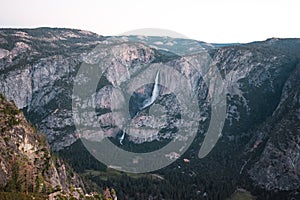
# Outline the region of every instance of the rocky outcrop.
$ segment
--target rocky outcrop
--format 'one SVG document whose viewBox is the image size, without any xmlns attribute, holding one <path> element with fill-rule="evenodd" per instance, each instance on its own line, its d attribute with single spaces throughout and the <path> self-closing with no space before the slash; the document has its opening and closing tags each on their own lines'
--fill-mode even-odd
<svg viewBox="0 0 300 200">
<path fill-rule="evenodd" d="M 0 189 L 9 192 L 21 192 L 41 194 L 46 195 L 55 192 L 61 193 L 62 191 L 70 196 L 72 193 L 71 188 L 81 188 L 81 192 L 83 193 L 83 183 L 76 173 L 75 173 L 61 160 L 52 154 L 46 140 L 45 135 L 37 135 L 37 131 L 25 118 L 22 112 L 16 108 L 14 102 L 8 102 L 4 96 L 0 94 L 0 153 Z"/>
</svg>

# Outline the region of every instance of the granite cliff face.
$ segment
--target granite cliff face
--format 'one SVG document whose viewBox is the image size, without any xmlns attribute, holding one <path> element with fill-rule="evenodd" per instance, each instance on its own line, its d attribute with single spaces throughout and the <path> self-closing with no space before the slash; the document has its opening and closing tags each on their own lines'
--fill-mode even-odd
<svg viewBox="0 0 300 200">
<path fill-rule="evenodd" d="M 0 62 L 1 86 L 1 92 L 10 100 L 14 100 L 18 108 L 22 109 L 34 125 L 38 126 L 39 130 L 46 133 L 48 141 L 55 147 L 69 145 L 74 141 L 71 118 L 70 102 L 72 83 L 72 74 L 74 74 L 82 59 L 82 54 L 92 49 L 98 42 L 102 40 L 102 37 L 90 32 L 75 30 L 42 28 L 35 30 L 1 30 L 1 52 L 7 52 L 1 54 L 2 58 Z"/>
<path fill-rule="evenodd" d="M 300 184 L 299 178 L 300 168 L 300 152 L 299 143 L 300 117 L 299 113 L 300 103 L 299 83 L 300 77 L 300 65 L 298 65 L 285 83 L 280 102 L 272 115 L 256 132 L 249 145 L 248 152 L 249 154 L 253 154 L 257 148 L 262 148 L 259 146 L 263 146 L 261 157 L 255 162 L 249 171 L 250 176 L 257 184 L 262 186 L 269 190 L 277 189 L 284 190 L 298 189 Z"/>
<path fill-rule="evenodd" d="M 74 125 L 72 109 L 72 92 L 74 80 L 82 62 L 86 62 L 91 65 L 101 61 L 107 68 L 99 82 L 95 97 L 95 102 L 86 102 L 86 106 L 94 103 L 99 116 L 100 123 L 103 128 L 103 136 L 120 137 L 120 131 L 115 125 L 110 112 L 113 87 L 120 86 L 150 64 L 163 64 L 171 66 L 177 71 L 188 78 L 193 89 L 196 92 L 200 108 L 201 124 L 193 150 L 188 151 L 188 155 L 198 163 L 207 162 L 198 159 L 195 155 L 199 149 L 199 145 L 203 140 L 211 114 L 210 104 L 212 100 L 211 93 L 219 90 L 203 80 L 200 73 L 194 70 L 194 64 L 190 58 L 202 52 L 207 56 L 200 65 L 209 73 L 211 69 L 205 67 L 211 64 L 217 67 L 223 79 L 222 90 L 227 90 L 227 109 L 225 125 L 221 137 L 213 150 L 206 159 L 213 159 L 217 156 L 224 160 L 233 159 L 234 167 L 230 166 L 238 178 L 250 180 L 252 185 L 269 191 L 273 190 L 288 191 L 299 189 L 300 154 L 299 131 L 299 83 L 300 39 L 278 39 L 274 38 L 261 42 L 221 47 L 190 40 L 155 37 L 128 36 L 124 37 L 102 37 L 92 33 L 76 30 L 43 28 L 34 30 L 0 30 L 0 91 L 10 100 L 14 100 L 17 106 L 24 111 L 25 115 L 33 124 L 37 126 L 39 131 L 45 133 L 53 149 L 61 149 L 72 144 L 78 137 Z M 168 105 L 173 114 L 169 119 L 174 127 L 165 127 L 149 117 L 142 117 L 144 111 L 139 112 L 138 104 L 151 95 L 153 85 L 149 84 L 134 91 L 131 108 L 137 124 L 167 128 L 163 134 L 151 134 L 146 137 L 126 137 L 124 142 L 140 144 L 173 139 L 174 135 L 178 107 L 171 92 L 166 89 L 161 91 L 158 103 Z M 85 77 L 81 77 L 80 81 L 85 81 Z"/>
</svg>

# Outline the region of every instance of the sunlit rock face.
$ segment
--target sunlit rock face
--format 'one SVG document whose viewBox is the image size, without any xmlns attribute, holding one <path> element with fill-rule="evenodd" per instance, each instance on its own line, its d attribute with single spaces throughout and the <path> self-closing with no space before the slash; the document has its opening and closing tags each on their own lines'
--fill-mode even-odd
<svg viewBox="0 0 300 200">
<path fill-rule="evenodd" d="M 36 130 L 26 119 L 21 111 L 17 108 L 13 102 L 8 102 L 4 96 L 0 93 L 0 164 L 0 187 L 3 188 L 8 187 L 15 178 L 16 176 L 20 180 L 25 180 L 23 181 L 18 181 L 15 187 L 19 187 L 19 192 L 25 192 L 26 184 L 30 184 L 34 186 L 36 192 L 39 193 L 43 191 L 44 193 L 52 191 L 52 188 L 58 187 L 70 195 L 70 187 L 78 187 L 82 192 L 83 183 L 76 173 L 71 170 L 69 166 L 65 164 L 62 160 L 58 158 L 54 159 L 51 155 L 50 147 L 47 143 L 45 136 L 37 134 Z M 30 175 L 31 179 L 27 178 Z"/>
<path fill-rule="evenodd" d="M 80 136 L 91 133 L 78 133 L 74 125 L 74 118 L 72 108 L 72 99 L 74 80 L 84 83 L 89 77 L 76 77 L 78 70 L 83 62 L 92 65 L 99 64 L 106 69 L 100 74 L 98 86 L 93 95 L 93 101 L 82 102 L 82 107 L 92 107 L 97 115 L 97 122 L 91 122 L 90 126 L 102 127 L 93 137 L 110 137 L 118 140 L 125 128 L 119 125 L 123 118 L 130 121 L 128 128 L 129 130 L 122 144 L 130 143 L 139 144 L 164 141 L 169 141 L 175 137 L 185 106 L 178 101 L 178 95 L 170 89 L 178 87 L 178 81 L 170 81 L 169 88 L 159 84 L 159 94 L 149 106 L 144 107 L 143 102 L 152 97 L 156 72 L 150 76 L 140 77 L 148 80 L 148 84 L 140 85 L 128 89 L 131 93 L 128 98 L 128 115 L 117 117 L 111 111 L 124 101 L 115 89 L 128 83 L 141 72 L 151 66 L 169 66 L 188 80 L 199 106 L 199 128 L 196 140 L 199 144 L 193 150 L 197 154 L 206 132 L 211 115 L 211 106 L 212 98 L 218 98 L 219 88 L 214 87 L 215 76 L 210 76 L 209 82 L 203 77 L 207 74 L 213 74 L 213 66 L 219 70 L 223 80 L 221 89 L 227 92 L 227 108 L 225 124 L 220 139 L 211 155 L 224 155 L 229 152 L 235 156 L 237 175 L 250 178 L 254 185 L 267 189 L 291 190 L 299 187 L 299 123 L 299 63 L 300 39 L 270 39 L 266 41 L 240 45 L 216 46 L 197 41 L 164 37 L 141 37 L 137 36 L 119 37 L 103 37 L 93 33 L 77 30 L 59 29 L 7 30 L 1 29 L 0 34 L 0 92 L 6 95 L 9 100 L 14 100 L 17 106 L 23 110 L 26 116 L 40 131 L 45 133 L 52 148 L 57 150 L 70 145 Z M 149 132 L 141 131 L 141 127 L 153 128 Z M 92 112 L 86 112 L 85 116 L 92 116 Z M 198 56 L 202 59 L 192 59 Z M 204 52 L 206 57 L 200 54 Z"/>
</svg>

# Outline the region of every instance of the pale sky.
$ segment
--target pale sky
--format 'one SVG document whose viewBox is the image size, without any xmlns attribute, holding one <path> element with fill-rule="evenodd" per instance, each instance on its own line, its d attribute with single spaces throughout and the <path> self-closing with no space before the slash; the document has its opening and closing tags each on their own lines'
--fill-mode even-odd
<svg viewBox="0 0 300 200">
<path fill-rule="evenodd" d="M 102 35 L 118 35 L 122 33 L 136 29 L 147 28 L 155 28 L 166 29 L 177 32 L 190 38 L 212 43 L 247 42 L 262 40 L 272 37 L 296 37 L 300 38 L 300 7 L 299 0 L 146 0 L 67 0 L 1 0 L 0 24 L 2 28 L 7 27 L 29 28 L 42 27 L 61 27 L 82 29 L 92 31 Z"/>
</svg>

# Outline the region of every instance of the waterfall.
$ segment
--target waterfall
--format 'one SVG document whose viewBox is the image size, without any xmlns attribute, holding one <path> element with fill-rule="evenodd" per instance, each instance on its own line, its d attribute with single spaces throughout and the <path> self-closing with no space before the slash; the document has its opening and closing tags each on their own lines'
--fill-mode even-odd
<svg viewBox="0 0 300 200">
<path fill-rule="evenodd" d="M 143 106 L 142 106 L 141 110 L 148 107 L 148 106 L 152 105 L 159 95 L 159 91 L 160 93 L 158 84 L 159 76 L 159 70 L 156 75 L 155 80 L 154 86 L 151 97 L 147 99 L 143 102 Z"/>
</svg>

